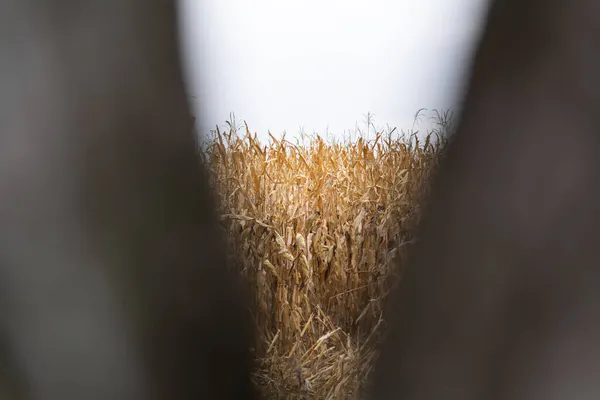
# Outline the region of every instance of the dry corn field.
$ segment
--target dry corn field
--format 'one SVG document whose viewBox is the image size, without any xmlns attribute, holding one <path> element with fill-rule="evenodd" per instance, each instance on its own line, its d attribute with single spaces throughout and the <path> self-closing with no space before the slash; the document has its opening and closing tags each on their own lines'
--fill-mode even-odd
<svg viewBox="0 0 600 400">
<path fill-rule="evenodd" d="M 255 303 L 252 308 L 258 331 L 256 354 L 258 363 L 254 379 L 266 398 L 346 399 L 356 397 L 375 357 L 374 345 L 386 326 L 381 317 L 383 300 L 397 277 L 396 262 L 402 263 L 413 239 L 412 234 L 419 217 L 419 200 L 427 188 L 428 178 L 444 145 L 427 139 L 421 144 L 418 140 L 386 139 L 379 134 L 371 141 L 360 139 L 342 144 L 332 144 L 317 136 L 302 146 L 273 138 L 269 145 L 261 144 L 246 128 L 246 135 L 217 131 L 205 152 L 211 176 L 220 198 L 222 220 L 236 264 L 255 295 Z"/>
</svg>

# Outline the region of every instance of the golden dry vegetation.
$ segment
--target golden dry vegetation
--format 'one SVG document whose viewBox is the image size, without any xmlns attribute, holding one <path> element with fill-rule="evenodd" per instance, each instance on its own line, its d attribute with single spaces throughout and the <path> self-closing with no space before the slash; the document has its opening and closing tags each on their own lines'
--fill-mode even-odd
<svg viewBox="0 0 600 400">
<path fill-rule="evenodd" d="M 212 179 L 220 197 L 222 219 L 236 263 L 246 281 L 254 291 L 253 312 L 259 334 L 255 351 L 258 363 L 255 380 L 265 397 L 271 399 L 356 399 L 375 358 L 374 345 L 383 330 L 382 305 L 391 285 L 395 282 L 413 238 L 414 229 L 420 214 L 420 201 L 427 188 L 426 184 L 443 146 L 429 141 L 390 139 L 379 133 L 371 142 L 363 139 L 344 143 L 330 143 L 317 136 L 302 145 L 272 138 L 270 144 L 262 144 L 246 128 L 246 135 L 237 135 L 233 129 L 224 133 L 218 131 L 204 150 Z"/>
</svg>

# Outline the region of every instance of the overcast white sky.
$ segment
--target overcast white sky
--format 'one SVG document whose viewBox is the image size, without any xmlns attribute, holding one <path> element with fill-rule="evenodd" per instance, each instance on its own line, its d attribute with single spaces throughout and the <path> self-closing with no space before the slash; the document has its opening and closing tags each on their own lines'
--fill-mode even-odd
<svg viewBox="0 0 600 400">
<path fill-rule="evenodd" d="M 364 128 L 364 113 L 375 113 L 375 124 L 381 126 L 388 124 L 403 129 L 411 128 L 414 113 L 420 108 L 439 109 L 452 108 L 462 86 L 461 75 L 479 29 L 485 0 L 181 0 L 186 75 L 195 112 L 203 117 L 200 130 L 204 133 L 216 125 L 222 125 L 233 111 L 238 120 L 245 120 L 261 139 L 267 139 L 267 129 L 279 137 L 285 129 L 291 137 L 297 134 L 301 126 L 308 132 L 329 133 L 337 136 L 357 123 Z"/>
</svg>

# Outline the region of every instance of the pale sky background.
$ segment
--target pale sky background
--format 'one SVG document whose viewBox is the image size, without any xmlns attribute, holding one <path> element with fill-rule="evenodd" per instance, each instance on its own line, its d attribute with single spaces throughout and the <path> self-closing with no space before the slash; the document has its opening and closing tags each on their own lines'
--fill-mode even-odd
<svg viewBox="0 0 600 400">
<path fill-rule="evenodd" d="M 388 124 L 405 130 L 411 128 L 415 112 L 420 108 L 453 109 L 462 89 L 462 75 L 478 34 L 486 1 L 480 0 L 180 0 L 186 79 L 195 113 L 201 117 L 200 132 L 205 133 L 216 125 L 223 126 L 232 111 L 239 121 L 246 120 L 251 130 L 266 140 L 268 129 L 278 138 L 286 129 L 289 137 L 297 136 L 302 126 L 306 133 L 315 132 L 340 137 L 347 130 L 353 130 L 357 122 L 360 129 L 365 128 L 364 113 L 375 113 L 375 126 L 384 127 Z M 429 128 L 427 117 L 421 124 L 422 130 Z"/>
</svg>

